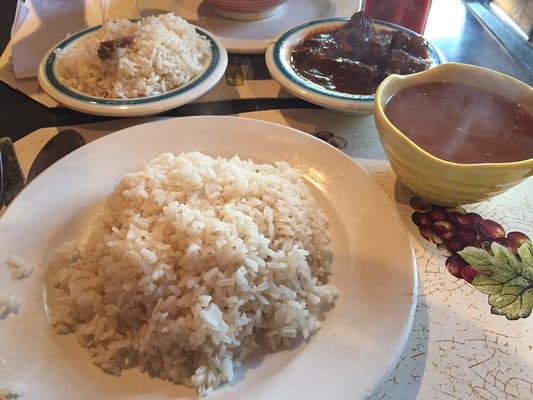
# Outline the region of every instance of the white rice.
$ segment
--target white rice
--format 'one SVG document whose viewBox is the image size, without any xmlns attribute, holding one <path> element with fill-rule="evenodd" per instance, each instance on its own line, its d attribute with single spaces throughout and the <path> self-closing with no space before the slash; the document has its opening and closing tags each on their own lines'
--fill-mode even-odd
<svg viewBox="0 0 533 400">
<path fill-rule="evenodd" d="M 0 320 L 7 318 L 10 314 L 17 314 L 19 310 L 20 306 L 20 304 L 14 296 L 12 296 L 8 298 L 2 297 L 0 297 Z"/>
<path fill-rule="evenodd" d="M 123 19 L 106 22 L 101 29 L 85 38 L 76 41 L 62 50 L 56 50 L 57 62 L 56 72 L 62 84 L 74 90 L 93 96 L 107 98 L 132 98 L 156 95 L 175 89 L 191 81 L 204 70 L 211 53 L 210 44 L 207 39 L 196 32 L 194 27 L 181 18 L 171 13 L 146 17 L 136 23 Z M 115 56 L 108 60 L 101 60 L 96 52 L 101 42 L 124 37 L 133 37 L 133 45 L 117 49 Z"/>
<path fill-rule="evenodd" d="M 327 284 L 332 258 L 326 220 L 299 174 L 286 163 L 260 165 L 238 159 L 211 158 L 199 153 L 162 154 L 138 172 L 125 176 L 108 199 L 105 213 L 95 225 L 86 241 L 78 246 L 69 243 L 54 262 L 58 269 L 56 327 L 60 333 L 75 332 L 80 344 L 88 349 L 94 363 L 110 373 L 119 374 L 127 366 L 138 365 L 142 370 L 171 381 L 196 386 L 201 394 L 207 394 L 222 383 L 233 380 L 234 368 L 263 340 L 273 349 L 288 345 L 295 338 L 306 338 L 318 328 L 324 306 L 332 306 L 336 293 L 335 288 Z"/>
</svg>

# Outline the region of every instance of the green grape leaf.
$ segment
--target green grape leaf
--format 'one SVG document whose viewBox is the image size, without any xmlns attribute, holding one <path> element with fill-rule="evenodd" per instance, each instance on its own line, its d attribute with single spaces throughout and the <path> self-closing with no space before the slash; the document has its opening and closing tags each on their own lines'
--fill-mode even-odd
<svg viewBox="0 0 533 400">
<path fill-rule="evenodd" d="M 475 278 L 476 282 L 475 287 L 483 293 L 491 295 L 494 294 L 498 294 L 502 290 L 503 284 L 497 280 L 491 278 L 485 275 L 480 275 Z"/>
<path fill-rule="evenodd" d="M 473 279 L 472 284 L 481 292 L 489 295 L 488 299 L 492 314 L 503 315 L 510 320 L 530 317 L 533 307 L 533 242 L 525 241 L 517 250 L 519 258 L 514 255 L 508 248 L 495 242 L 491 244 L 492 254 L 485 250 L 473 247 L 467 247 L 458 253 L 466 262 L 481 273 Z"/>
<path fill-rule="evenodd" d="M 533 246 L 532 242 L 528 241 L 518 248 L 518 253 L 521 259 L 522 259 L 523 267 L 522 275 L 528 279 L 533 281 Z M 529 247 L 524 245 L 529 243 Z"/>
</svg>

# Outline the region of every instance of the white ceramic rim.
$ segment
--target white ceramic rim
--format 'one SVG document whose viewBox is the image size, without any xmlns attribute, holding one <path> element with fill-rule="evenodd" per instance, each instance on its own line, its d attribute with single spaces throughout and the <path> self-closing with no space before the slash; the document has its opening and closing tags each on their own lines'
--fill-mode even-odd
<svg viewBox="0 0 533 400">
<path fill-rule="evenodd" d="M 218 32 L 214 24 L 209 25 L 209 18 L 204 21 L 201 25 L 216 34 L 229 52 L 236 54 L 263 54 L 268 46 L 278 33 L 280 29 L 275 30 L 276 33 L 270 38 L 266 39 L 251 39 L 244 37 L 234 38 L 236 37 L 228 37 L 224 35 L 224 30 Z M 338 17 L 348 15 L 361 10 L 363 6 L 363 0 L 329 0 L 336 9 L 340 7 L 343 14 L 337 11 L 334 14 Z M 283 16 L 283 13 L 293 11 L 290 4 L 287 4 L 293 0 L 288 0 L 284 5 L 285 7 L 281 9 L 279 14 L 274 15 L 274 17 Z M 198 15 L 184 15 L 184 18 L 193 21 L 198 21 Z M 175 8 L 174 11 L 181 15 L 184 10 L 180 8 Z M 200 4 L 206 0 L 188 0 L 192 3 L 193 2 Z M 306 0 L 310 2 L 317 3 L 325 2 L 324 0 Z M 346 8 L 350 7 L 353 2 L 353 9 L 350 8 L 350 13 L 346 12 Z M 237 23 L 242 22 L 248 22 L 252 23 L 255 21 L 233 21 Z M 268 22 L 268 19 L 258 21 L 261 23 Z M 274 22 L 270 25 L 276 27 Z"/>
</svg>

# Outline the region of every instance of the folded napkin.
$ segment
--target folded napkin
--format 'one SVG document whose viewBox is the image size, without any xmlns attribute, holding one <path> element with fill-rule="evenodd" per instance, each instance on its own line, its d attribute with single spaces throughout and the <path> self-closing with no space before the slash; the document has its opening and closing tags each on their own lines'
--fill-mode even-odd
<svg viewBox="0 0 533 400">
<path fill-rule="evenodd" d="M 107 19 L 124 18 L 133 18 L 138 16 L 135 0 L 27 0 L 23 2 L 19 0 L 11 34 L 12 46 L 12 57 L 14 73 L 17 78 L 36 77 L 38 66 L 42 58 L 49 49 L 68 35 L 89 26 L 100 24 Z"/>
</svg>

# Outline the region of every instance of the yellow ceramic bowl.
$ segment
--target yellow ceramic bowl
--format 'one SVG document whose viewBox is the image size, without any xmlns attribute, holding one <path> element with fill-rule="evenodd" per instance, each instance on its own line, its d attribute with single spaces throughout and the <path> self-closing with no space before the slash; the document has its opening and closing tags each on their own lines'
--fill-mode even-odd
<svg viewBox="0 0 533 400">
<path fill-rule="evenodd" d="M 484 68 L 458 63 L 445 63 L 427 71 L 406 76 L 392 75 L 385 79 L 377 89 L 375 100 L 375 120 L 382 144 L 393 169 L 397 175 L 414 193 L 433 203 L 444 205 L 468 204 L 484 200 L 499 194 L 523 181 L 527 177 L 533 175 L 533 158 L 517 162 L 499 163 L 459 164 L 440 159 L 422 149 L 395 127 L 386 116 L 384 111 L 387 101 L 396 93 L 404 88 L 426 82 L 445 81 L 459 82 L 483 88 L 499 94 L 514 102 L 521 104 L 528 112 L 533 114 L 533 88 L 526 84 L 507 75 Z M 416 118 L 416 110 L 413 110 L 413 118 Z"/>
</svg>

